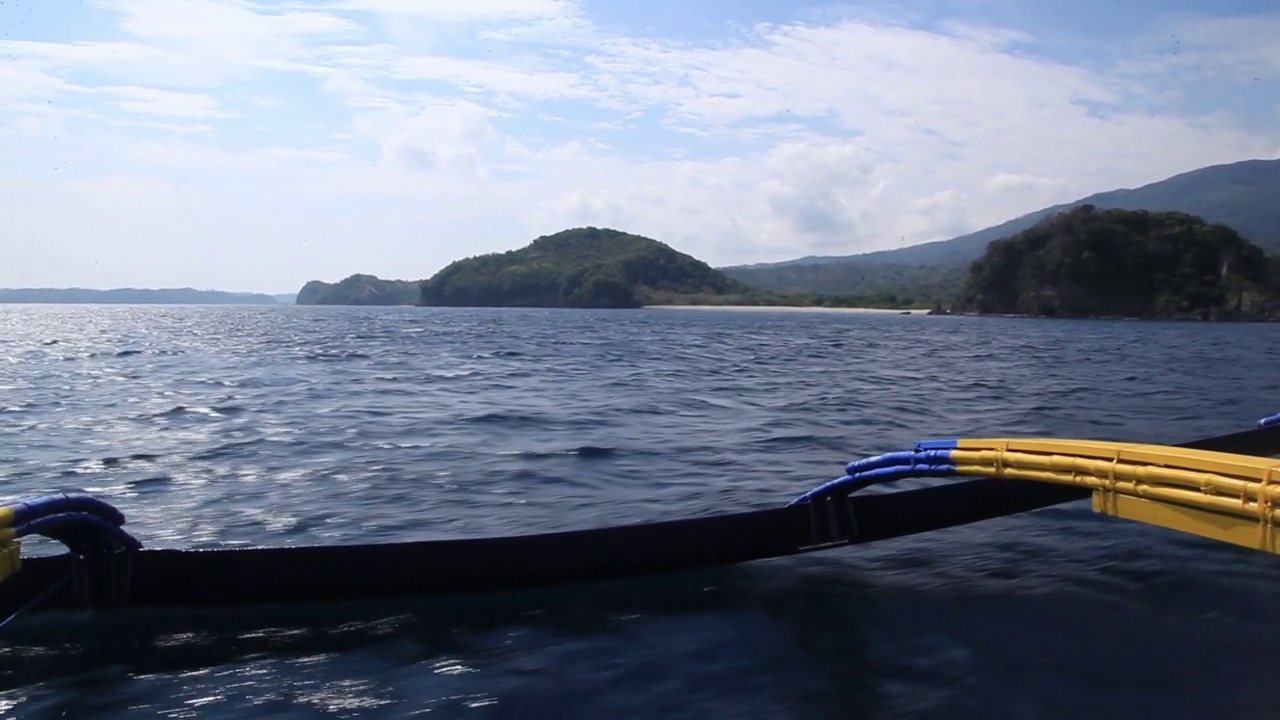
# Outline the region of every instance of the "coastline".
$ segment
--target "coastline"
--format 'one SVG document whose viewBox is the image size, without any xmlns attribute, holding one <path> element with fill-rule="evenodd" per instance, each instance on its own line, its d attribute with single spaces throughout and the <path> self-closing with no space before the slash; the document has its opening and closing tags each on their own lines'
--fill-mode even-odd
<svg viewBox="0 0 1280 720">
<path fill-rule="evenodd" d="M 898 309 L 863 307 L 831 307 L 809 306 L 771 305 L 720 305 L 708 304 L 706 305 L 644 305 L 641 309 L 649 310 L 653 309 L 662 310 L 716 310 L 740 312 L 800 312 L 823 313 L 863 314 L 899 314 L 926 315 L 928 311 L 923 309 Z"/>
</svg>

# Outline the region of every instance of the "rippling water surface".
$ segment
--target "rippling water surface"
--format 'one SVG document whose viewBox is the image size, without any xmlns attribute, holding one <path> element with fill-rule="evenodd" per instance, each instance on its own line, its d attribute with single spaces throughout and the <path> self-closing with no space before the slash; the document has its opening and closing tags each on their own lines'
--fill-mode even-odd
<svg viewBox="0 0 1280 720">
<path fill-rule="evenodd" d="M 773 506 L 839 473 L 852 457 L 899 449 L 928 436 L 1042 434 L 1172 442 L 1242 429 L 1280 409 L 1280 326 L 943 318 L 921 316 L 709 311 L 592 311 L 174 307 L 0 306 L 0 476 L 5 500 L 60 490 L 96 492 L 127 512 L 130 528 L 149 547 L 332 543 L 506 534 Z M 873 545 L 686 574 L 540 591 L 334 608 L 126 615 L 109 623 L 76 617 L 19 622 L 0 649 L 0 717 L 582 717 L 883 718 L 1274 717 L 1273 661 L 1280 634 L 1280 564 L 1273 557 L 1093 515 L 1081 504 Z"/>
</svg>

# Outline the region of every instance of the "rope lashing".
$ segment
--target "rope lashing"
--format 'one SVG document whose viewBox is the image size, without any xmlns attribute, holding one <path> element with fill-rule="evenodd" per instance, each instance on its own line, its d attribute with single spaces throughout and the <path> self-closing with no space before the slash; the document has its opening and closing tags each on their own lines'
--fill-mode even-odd
<svg viewBox="0 0 1280 720">
<path fill-rule="evenodd" d="M 918 441 L 913 450 L 893 452 L 848 463 L 845 475 L 798 496 L 791 505 L 846 495 L 870 486 L 912 478 L 968 476 L 1059 483 L 1092 490 L 1095 496 L 1094 509 L 1112 516 L 1129 518 L 1277 553 L 1276 522 L 1280 497 L 1280 483 L 1272 482 L 1280 461 L 1269 458 L 1176 447 L 1091 440 L 1024 438 L 963 439 Z"/>
</svg>

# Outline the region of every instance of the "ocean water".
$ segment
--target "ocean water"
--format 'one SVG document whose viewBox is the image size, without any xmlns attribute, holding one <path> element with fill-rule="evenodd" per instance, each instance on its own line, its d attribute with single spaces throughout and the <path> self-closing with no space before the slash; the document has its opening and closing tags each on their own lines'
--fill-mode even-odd
<svg viewBox="0 0 1280 720">
<path fill-rule="evenodd" d="M 907 447 L 921 437 L 1048 435 L 1171 442 L 1241 430 L 1280 408 L 1280 326 L 963 318 L 896 315 L 695 310 L 592 311 L 114 306 L 0 306 L 0 493 L 5 501 L 60 490 L 94 492 L 125 510 L 131 531 L 150 547 L 311 544 L 463 537 L 580 527 L 774 506 L 840 473 L 849 459 Z M 1275 717 L 1272 663 L 1280 634 L 1280 563 L 1276 557 L 1095 515 L 1082 503 L 914 537 L 804 556 L 657 577 L 527 591 L 326 607 L 20 619 L 0 637 L 0 717 L 433 718 L 1245 718 Z"/>
</svg>

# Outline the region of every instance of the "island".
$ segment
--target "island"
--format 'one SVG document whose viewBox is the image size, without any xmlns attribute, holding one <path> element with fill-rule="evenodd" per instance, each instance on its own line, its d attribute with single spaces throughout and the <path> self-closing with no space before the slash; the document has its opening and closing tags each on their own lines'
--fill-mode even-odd
<svg viewBox="0 0 1280 720">
<path fill-rule="evenodd" d="M 421 284 L 420 304 L 424 306 L 629 308 L 651 305 L 743 301 L 755 292 L 753 288 L 657 240 L 607 228 L 579 227 L 540 237 L 521 249 L 482 255 L 455 261 Z"/>
<path fill-rule="evenodd" d="M 755 288 L 657 240 L 610 228 L 578 227 L 539 237 L 521 249 L 480 255 L 454 261 L 425 281 L 390 280 L 367 274 L 354 274 L 335 284 L 312 279 L 296 295 L 297 305 L 411 305 L 445 307 L 639 308 L 649 306 L 741 306 L 754 307 L 928 309 L 931 305 L 923 298 L 884 292 L 850 295 L 800 291 L 784 292 Z"/>
<path fill-rule="evenodd" d="M 1185 213 L 1097 208 L 1088 204 L 1051 216 L 1014 235 L 990 242 L 985 253 L 971 264 L 965 284 L 957 297 L 954 310 L 965 314 L 1027 315 L 1049 317 L 1122 317 L 1152 319 L 1265 320 L 1280 317 L 1280 274 L 1275 260 L 1232 228 Z"/>
<path fill-rule="evenodd" d="M 295 301 L 296 305 L 415 305 L 419 299 L 420 283 L 415 281 L 389 280 L 366 274 L 354 274 L 336 283 L 328 283 L 317 280 L 313 280 L 305 284 L 296 295 Z"/>
<path fill-rule="evenodd" d="M 7 304 L 191 304 L 214 305 L 278 305 L 283 303 L 277 297 L 265 294 L 188 288 L 125 288 L 103 289 L 77 288 L 12 288 L 0 289 L 0 303 Z"/>
<path fill-rule="evenodd" d="M 522 248 L 455 260 L 425 281 L 385 280 L 372 275 L 353 275 L 337 283 L 309 282 L 297 295 L 298 305 L 413 305 L 439 307 L 637 308 L 659 306 L 723 306 L 918 310 L 927 315 L 1000 315 L 1238 320 L 1280 320 L 1280 256 L 1270 256 L 1231 227 L 1183 212 L 1105 209 L 1086 204 L 1053 214 L 1017 233 L 990 242 L 984 254 L 966 266 L 944 267 L 927 292 L 895 291 L 890 284 L 865 294 L 834 294 L 818 288 L 760 288 L 654 239 L 610 228 L 581 227 L 541 236 Z"/>
</svg>

